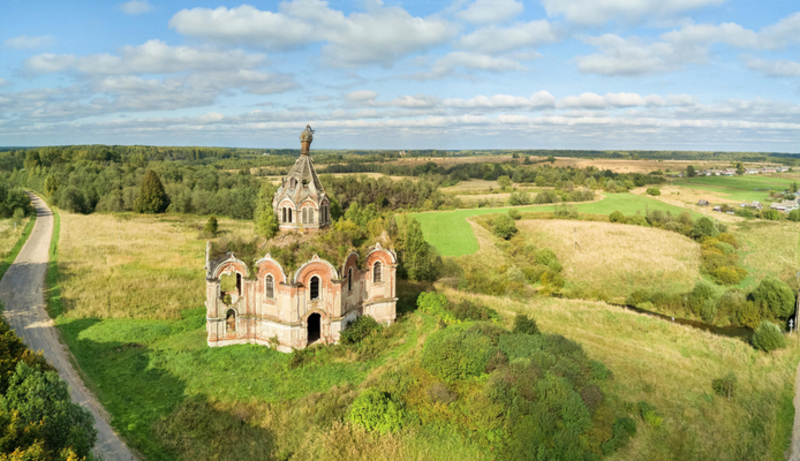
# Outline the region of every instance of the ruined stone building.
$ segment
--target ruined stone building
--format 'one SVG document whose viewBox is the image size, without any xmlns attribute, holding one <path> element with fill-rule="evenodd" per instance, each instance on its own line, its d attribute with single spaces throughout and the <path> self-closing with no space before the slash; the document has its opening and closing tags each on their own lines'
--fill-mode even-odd
<svg viewBox="0 0 800 461">
<path fill-rule="evenodd" d="M 206 256 L 206 308 L 208 343 L 210 347 L 249 343 L 267 345 L 288 353 L 294 348 L 303 348 L 315 342 L 332 343 L 338 342 L 342 329 L 361 315 L 370 315 L 378 322 L 389 324 L 396 319 L 396 253 L 377 244 L 362 257 L 353 250 L 338 267 L 316 255 L 293 272 L 287 273 L 280 263 L 267 254 L 251 267 L 230 252 L 210 262 Z M 314 133 L 308 126 L 301 136 L 301 154 L 275 194 L 272 204 L 279 221 L 281 232 L 311 232 L 323 230 L 330 225 L 329 200 L 315 171 L 309 152 Z M 221 286 L 221 279 L 224 275 L 233 278 L 236 282 L 226 289 Z"/>
</svg>

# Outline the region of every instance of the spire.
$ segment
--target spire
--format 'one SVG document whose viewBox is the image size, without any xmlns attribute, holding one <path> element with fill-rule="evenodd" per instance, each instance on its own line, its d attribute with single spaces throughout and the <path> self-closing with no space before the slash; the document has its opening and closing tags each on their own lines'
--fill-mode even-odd
<svg viewBox="0 0 800 461">
<path fill-rule="evenodd" d="M 301 143 L 301 155 L 305 155 L 308 156 L 309 154 L 310 145 L 313 140 L 313 136 L 314 130 L 311 129 L 310 124 L 307 124 L 305 130 L 301 133 L 300 137 Z"/>
</svg>

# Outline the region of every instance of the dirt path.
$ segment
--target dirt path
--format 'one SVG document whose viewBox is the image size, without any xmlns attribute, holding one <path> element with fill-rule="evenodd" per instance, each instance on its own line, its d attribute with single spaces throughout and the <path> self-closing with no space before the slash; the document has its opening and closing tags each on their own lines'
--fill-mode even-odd
<svg viewBox="0 0 800 461">
<path fill-rule="evenodd" d="M 31 235 L 15 261 L 0 282 L 0 298 L 5 306 L 4 316 L 18 336 L 22 338 L 29 348 L 36 351 L 43 350 L 48 361 L 56 367 L 62 379 L 67 382 L 72 400 L 91 411 L 95 419 L 95 427 L 99 431 L 94 453 L 101 456 L 104 461 L 122 460 L 127 461 L 136 459 L 125 444 L 110 426 L 102 406 L 84 385 L 80 377 L 70 363 L 70 354 L 58 339 L 58 332 L 46 311 L 43 291 L 44 279 L 48 264 L 48 256 L 53 228 L 53 217 L 51 211 L 41 199 L 33 195 L 32 199 L 37 211 L 37 219 Z"/>
</svg>

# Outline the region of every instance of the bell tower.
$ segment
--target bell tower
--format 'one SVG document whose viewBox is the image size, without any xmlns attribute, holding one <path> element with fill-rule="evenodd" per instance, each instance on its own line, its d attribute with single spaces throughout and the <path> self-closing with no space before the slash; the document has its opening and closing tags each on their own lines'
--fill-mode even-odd
<svg viewBox="0 0 800 461">
<path fill-rule="evenodd" d="M 301 154 L 290 171 L 282 180 L 281 186 L 275 194 L 272 205 L 278 217 L 280 231 L 293 231 L 311 232 L 328 227 L 331 223 L 330 212 L 330 202 L 314 168 L 310 153 L 310 146 L 314 137 L 314 132 L 308 124 L 300 135 L 301 147 Z"/>
</svg>

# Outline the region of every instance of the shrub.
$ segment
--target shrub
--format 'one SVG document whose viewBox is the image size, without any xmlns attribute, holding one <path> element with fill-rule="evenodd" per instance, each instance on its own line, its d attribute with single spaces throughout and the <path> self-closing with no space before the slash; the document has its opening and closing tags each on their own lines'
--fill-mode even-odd
<svg viewBox="0 0 800 461">
<path fill-rule="evenodd" d="M 792 221 L 796 222 L 800 221 L 800 210 L 792 210 L 788 215 L 788 219 Z"/>
<path fill-rule="evenodd" d="M 499 318 L 497 312 L 490 308 L 475 303 L 469 300 L 463 300 L 454 306 L 453 306 L 451 310 L 456 319 L 461 320 L 468 320 L 485 321 Z"/>
<path fill-rule="evenodd" d="M 638 404 L 638 408 L 641 416 L 644 421 L 653 428 L 657 428 L 661 426 L 663 422 L 663 418 L 658 413 L 655 407 L 644 401 L 640 401 Z"/>
<path fill-rule="evenodd" d="M 770 210 L 764 210 L 762 211 L 762 215 L 763 219 L 776 221 L 780 220 L 781 216 L 781 213 L 776 210 L 768 209 Z"/>
<path fill-rule="evenodd" d="M 358 343 L 373 333 L 382 329 L 382 327 L 372 316 L 366 315 L 362 315 L 349 325 L 341 332 L 340 339 L 341 344 L 353 344 Z"/>
<path fill-rule="evenodd" d="M 496 349 L 490 338 L 475 330 L 467 330 L 461 325 L 456 325 L 432 333 L 423 345 L 422 366 L 433 374 L 446 382 L 450 382 L 485 373 L 489 358 Z"/>
<path fill-rule="evenodd" d="M 755 330 L 752 339 L 752 343 L 755 348 L 768 352 L 776 349 L 785 347 L 786 345 L 785 339 L 778 326 L 764 319 Z"/>
<path fill-rule="evenodd" d="M 534 318 L 530 318 L 526 315 L 522 314 L 516 314 L 513 325 L 513 333 L 526 334 L 532 335 L 540 333 L 538 326 Z"/>
<path fill-rule="evenodd" d="M 753 301 L 746 301 L 741 307 L 737 315 L 737 320 L 740 324 L 749 328 L 754 329 L 758 326 L 761 321 L 761 316 L 758 308 Z"/>
<path fill-rule="evenodd" d="M 648 227 L 649 225 L 646 218 L 643 216 L 636 214 L 627 218 L 627 223 L 629 224 L 641 226 Z"/>
<path fill-rule="evenodd" d="M 562 288 L 565 283 L 565 279 L 559 273 L 552 270 L 553 269 L 547 269 L 541 277 L 540 281 L 543 285 L 548 286 L 555 288 Z"/>
<path fill-rule="evenodd" d="M 636 423 L 632 418 L 625 416 L 617 419 L 612 426 L 612 438 L 602 445 L 602 450 L 604 454 L 609 454 L 626 445 L 629 439 L 636 434 Z"/>
<path fill-rule="evenodd" d="M 724 285 L 736 285 L 746 278 L 747 272 L 744 268 L 736 266 L 722 266 L 713 271 L 712 275 L 717 283 Z"/>
<path fill-rule="evenodd" d="M 619 211 L 613 211 L 609 216 L 609 221 L 613 223 L 625 223 L 626 219 L 623 213 Z"/>
<path fill-rule="evenodd" d="M 646 191 L 647 195 L 656 196 L 660 196 L 661 194 L 660 189 L 656 188 L 648 188 Z"/>
<path fill-rule="evenodd" d="M 704 322 L 708 324 L 713 324 L 717 314 L 717 305 L 713 299 L 707 299 L 703 304 L 701 310 L 701 316 Z"/>
<path fill-rule="evenodd" d="M 498 237 L 502 238 L 506 240 L 510 239 L 517 231 L 517 229 L 513 219 L 509 215 L 505 214 L 506 215 L 501 215 L 494 219 L 493 224 L 494 230 L 494 234 Z"/>
<path fill-rule="evenodd" d="M 518 210 L 514 209 L 512 209 L 508 211 L 508 216 L 512 218 L 514 220 L 520 220 L 522 216 L 521 215 Z"/>
<path fill-rule="evenodd" d="M 525 192 L 513 192 L 509 198 L 509 205 L 514 206 L 527 205 L 533 202 L 529 193 Z"/>
<path fill-rule="evenodd" d="M 214 236 L 218 233 L 218 221 L 215 216 L 211 216 L 206 223 L 203 230 L 204 234 Z"/>
<path fill-rule="evenodd" d="M 721 242 L 726 243 L 736 248 L 739 246 L 736 238 L 733 234 L 727 233 L 720 233 L 717 237 L 717 239 Z"/>
<path fill-rule="evenodd" d="M 697 240 L 701 240 L 705 237 L 715 237 L 720 233 L 714 224 L 710 219 L 706 217 L 702 217 L 697 220 L 691 228 L 690 235 L 693 239 Z"/>
<path fill-rule="evenodd" d="M 446 324 L 452 324 L 457 322 L 459 320 L 447 309 L 448 303 L 447 298 L 442 294 L 438 294 L 434 292 L 424 292 L 419 295 L 417 299 L 417 306 L 422 312 L 439 317 Z"/>
<path fill-rule="evenodd" d="M 163 213 L 169 205 L 170 201 L 166 193 L 163 185 L 157 174 L 152 170 L 147 170 L 141 184 L 140 192 L 134 205 L 135 211 L 139 213 Z"/>
<path fill-rule="evenodd" d="M 349 413 L 348 418 L 353 424 L 362 427 L 368 431 L 376 431 L 382 434 L 399 430 L 402 426 L 404 413 L 400 404 L 392 399 L 388 393 L 382 392 L 374 388 L 369 388 L 361 393 L 354 401 Z"/>
<path fill-rule="evenodd" d="M 750 297 L 760 309 L 775 318 L 788 318 L 794 311 L 795 297 L 793 292 L 785 282 L 772 278 L 766 278 L 751 292 Z"/>
<path fill-rule="evenodd" d="M 543 248 L 536 251 L 536 263 L 541 265 L 548 266 L 553 262 L 557 262 L 557 257 L 555 253 L 551 249 L 547 248 Z"/>
<path fill-rule="evenodd" d="M 726 292 L 718 299 L 717 305 L 717 309 L 720 314 L 730 316 L 735 319 L 739 312 L 746 301 L 746 295 L 740 290 L 733 289 Z"/>
<path fill-rule="evenodd" d="M 715 394 L 723 397 L 727 397 L 728 400 L 731 400 L 735 395 L 737 380 L 736 376 L 733 372 L 729 372 L 725 377 L 712 380 L 712 388 Z"/>
<path fill-rule="evenodd" d="M 713 286 L 702 280 L 696 283 L 689 295 L 689 306 L 695 314 L 699 314 L 706 300 L 713 298 L 714 290 Z"/>
</svg>

